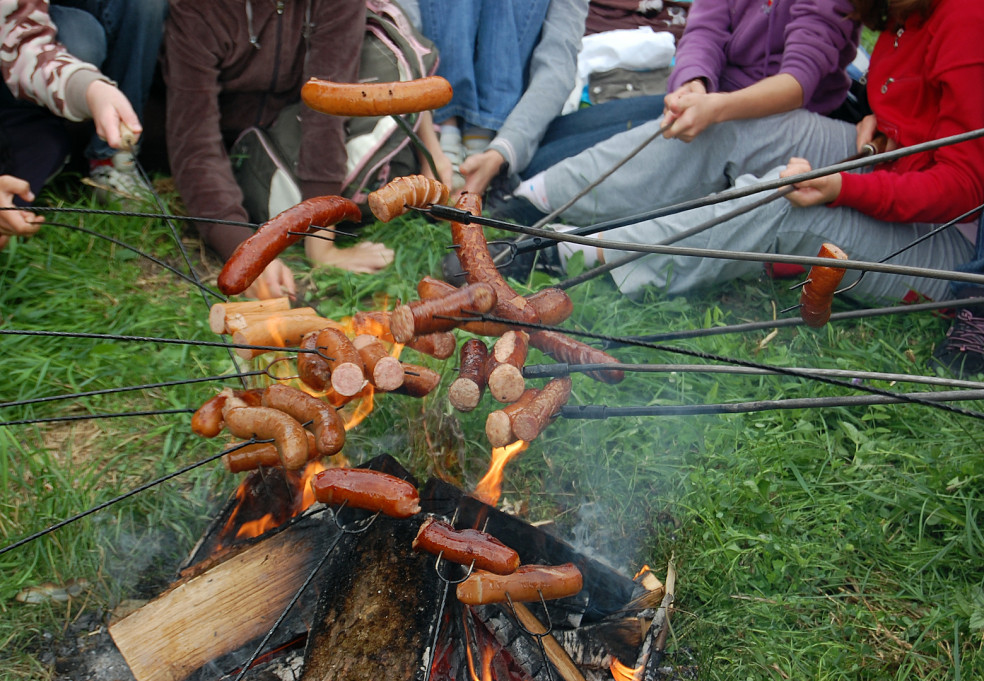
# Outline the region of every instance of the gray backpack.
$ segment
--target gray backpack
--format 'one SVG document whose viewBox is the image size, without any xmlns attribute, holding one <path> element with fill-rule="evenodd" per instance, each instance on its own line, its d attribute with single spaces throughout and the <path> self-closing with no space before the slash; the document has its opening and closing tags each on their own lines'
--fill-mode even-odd
<svg viewBox="0 0 984 681">
<path fill-rule="evenodd" d="M 300 145 L 299 107 L 304 105 L 299 103 L 282 110 L 275 124 L 264 130 L 253 126 L 242 132 L 229 151 L 234 173 L 244 195 L 244 205 L 252 221 L 260 223 L 301 201 L 301 193 L 294 174 Z M 435 46 L 414 27 L 399 4 L 392 0 L 367 0 L 367 23 L 360 64 L 360 82 L 388 82 L 412 80 L 434 74 L 439 56 Z M 367 206 L 367 195 L 394 178 L 419 172 L 416 153 L 407 136 L 390 116 L 349 118 L 346 124 L 346 144 L 348 159 L 342 194 L 359 204 L 365 218 L 370 216 Z M 419 114 L 406 119 L 415 130 L 419 129 Z"/>
</svg>

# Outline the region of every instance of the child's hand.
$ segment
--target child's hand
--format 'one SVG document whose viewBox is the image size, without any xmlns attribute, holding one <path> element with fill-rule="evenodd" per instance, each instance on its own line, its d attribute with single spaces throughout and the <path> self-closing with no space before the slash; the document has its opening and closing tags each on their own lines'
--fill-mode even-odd
<svg viewBox="0 0 984 681">
<path fill-rule="evenodd" d="M 2 210 L 0 214 L 0 234 L 7 236 L 26 236 L 36 233 L 40 228 L 44 220 L 43 217 L 30 211 Z M 14 207 L 13 197 L 17 196 L 28 202 L 32 202 L 35 198 L 27 181 L 8 175 L 1 175 L 0 180 L 0 207 Z M 6 246 L 6 240 L 2 244 Z"/>
<path fill-rule="evenodd" d="M 142 126 L 127 97 L 116 87 L 102 80 L 98 80 L 91 83 L 86 90 L 86 98 L 98 136 L 115 149 L 121 149 L 126 146 L 121 138 L 121 124 L 125 125 L 132 133 L 138 137 L 142 131 Z"/>
<path fill-rule="evenodd" d="M 835 174 L 821 177 L 794 184 L 795 190 L 786 196 L 789 201 L 798 207 L 806 207 L 830 203 L 838 197 L 842 186 L 842 181 L 839 172 Z M 780 177 L 788 177 L 808 172 L 812 169 L 807 159 L 792 157 L 786 168 L 780 173 Z"/>
</svg>

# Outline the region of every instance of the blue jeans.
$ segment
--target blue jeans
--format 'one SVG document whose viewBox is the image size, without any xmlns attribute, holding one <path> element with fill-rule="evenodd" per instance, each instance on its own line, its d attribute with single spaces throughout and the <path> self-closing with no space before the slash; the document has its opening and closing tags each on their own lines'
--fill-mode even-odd
<svg viewBox="0 0 984 681">
<path fill-rule="evenodd" d="M 563 160 L 621 132 L 625 131 L 662 115 L 664 95 L 652 95 L 606 101 L 601 104 L 593 105 L 554 119 L 547 129 L 536 152 L 527 167 L 520 175 L 520 179 L 527 179 Z"/>
<path fill-rule="evenodd" d="M 550 0 L 419 0 L 423 33 L 435 43 L 440 53 L 440 60 L 437 72 L 451 83 L 454 93 L 449 105 L 434 112 L 434 120 L 440 122 L 452 117 L 460 117 L 466 123 L 498 131 L 524 91 L 529 59 L 538 40 Z"/>
<path fill-rule="evenodd" d="M 138 116 L 142 118 L 144 106 L 148 98 L 156 67 L 168 8 L 167 0 L 55 0 L 50 9 L 51 17 L 58 29 L 58 38 L 74 56 L 98 66 L 104 74 L 116 82 L 121 91 L 126 95 Z M 85 155 L 93 160 L 111 157 L 115 151 L 93 133 Z"/>
</svg>

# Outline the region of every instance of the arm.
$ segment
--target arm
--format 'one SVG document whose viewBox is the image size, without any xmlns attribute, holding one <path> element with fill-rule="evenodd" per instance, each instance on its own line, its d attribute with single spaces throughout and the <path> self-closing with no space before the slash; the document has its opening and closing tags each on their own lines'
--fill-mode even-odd
<svg viewBox="0 0 984 681">
<path fill-rule="evenodd" d="M 664 103 L 664 125 L 672 126 L 663 134 L 668 138 L 675 137 L 687 142 L 691 141 L 711 125 L 729 120 L 759 118 L 799 108 L 803 103 L 803 90 L 798 81 L 789 74 L 782 73 L 764 79 L 746 88 L 730 93 L 702 93 L 696 90 L 700 81 L 691 81 L 678 90 L 668 95 Z"/>
<path fill-rule="evenodd" d="M 529 164 L 550 122 L 559 114 L 575 83 L 577 62 L 588 9 L 588 0 L 552 0 L 548 9 L 540 39 L 532 54 L 529 68 L 530 80 L 523 95 L 491 143 L 488 151 L 469 158 L 482 161 L 482 172 L 472 171 L 474 178 L 467 172 L 471 169 L 468 163 L 462 165 L 462 173 L 467 176 L 466 191 L 483 192 L 492 178 L 507 164 L 512 171 L 521 171 Z"/>
<path fill-rule="evenodd" d="M 0 212 L 0 235 L 3 235 L 3 244 L 5 245 L 10 236 L 28 236 L 37 232 L 44 220 L 43 216 L 37 214 L 30 211 L 19 211 L 5 210 Z M 13 199 L 16 195 L 27 202 L 32 202 L 35 198 L 27 181 L 8 175 L 1 175 L 0 180 L 0 207 L 10 207 L 14 206 Z"/>
<path fill-rule="evenodd" d="M 47 108 L 58 116 L 74 121 L 81 121 L 91 117 L 94 121 L 97 133 L 114 148 L 120 148 L 119 123 L 124 123 L 138 135 L 141 130 L 140 123 L 130 103 L 120 90 L 93 65 L 75 58 L 56 40 L 57 30 L 50 18 L 47 0 L 0 0 L 0 49 L 5 54 L 0 64 L 4 80 L 14 96 L 32 101 Z"/>
<path fill-rule="evenodd" d="M 726 0 L 695 0 L 688 14 L 686 27 L 677 47 L 675 58 L 675 65 L 670 75 L 667 86 L 669 92 L 674 92 L 690 81 L 703 79 L 706 92 L 715 92 L 719 89 L 720 75 L 727 61 L 725 50 L 732 33 L 732 12 Z"/>
</svg>

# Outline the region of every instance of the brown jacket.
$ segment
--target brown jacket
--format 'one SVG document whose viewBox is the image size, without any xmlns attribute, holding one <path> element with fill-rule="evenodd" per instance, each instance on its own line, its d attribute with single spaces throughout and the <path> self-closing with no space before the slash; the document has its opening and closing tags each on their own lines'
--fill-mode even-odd
<svg viewBox="0 0 984 681">
<path fill-rule="evenodd" d="M 235 181 L 227 151 L 235 137 L 249 125 L 269 126 L 283 107 L 299 100 L 300 87 L 312 76 L 340 82 L 356 82 L 365 25 L 365 0 L 171 0 L 165 38 L 163 74 L 167 88 L 166 138 L 171 172 L 189 215 L 227 220 L 248 221 L 240 190 Z M 302 147 L 296 171 L 304 198 L 339 193 L 345 173 L 344 119 L 321 114 L 301 106 Z M 199 223 L 204 240 L 224 259 L 253 231 L 248 228 Z"/>
</svg>

